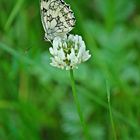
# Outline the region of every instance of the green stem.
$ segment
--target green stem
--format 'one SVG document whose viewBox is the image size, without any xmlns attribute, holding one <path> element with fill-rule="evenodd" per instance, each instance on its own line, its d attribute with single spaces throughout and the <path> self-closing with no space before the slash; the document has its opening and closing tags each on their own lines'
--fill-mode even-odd
<svg viewBox="0 0 140 140">
<path fill-rule="evenodd" d="M 15 6 L 11 12 L 10 16 L 9 16 L 7 21 L 5 25 L 5 29 L 6 31 L 9 30 L 10 27 L 13 21 L 19 12 L 19 10 L 20 10 L 22 5 L 24 1 L 25 0 L 18 0 L 16 4 L 15 5 Z"/>
<path fill-rule="evenodd" d="M 90 140 L 87 127 L 85 122 L 83 116 L 80 106 L 80 105 L 76 91 L 75 82 L 73 72 L 73 70 L 70 70 L 70 73 L 71 83 L 73 95 L 77 110 L 80 120 L 81 124 L 83 128 L 84 133 L 86 138 L 86 140 Z"/>
<path fill-rule="evenodd" d="M 116 136 L 115 126 L 113 118 L 111 106 L 110 99 L 110 87 L 108 83 L 108 81 L 106 81 L 107 97 L 108 101 L 108 106 L 110 118 L 111 123 L 114 137 L 114 140 L 117 140 L 117 134 Z"/>
</svg>

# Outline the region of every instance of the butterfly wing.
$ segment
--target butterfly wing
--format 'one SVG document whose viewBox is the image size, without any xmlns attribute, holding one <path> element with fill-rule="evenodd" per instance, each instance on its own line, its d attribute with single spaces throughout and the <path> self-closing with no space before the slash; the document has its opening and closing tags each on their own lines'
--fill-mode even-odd
<svg viewBox="0 0 140 140">
<path fill-rule="evenodd" d="M 52 40 L 57 36 L 64 36 L 72 30 L 75 24 L 75 18 L 73 13 L 69 6 L 62 0 L 41 0 L 41 18 L 42 22 L 45 32 L 45 36 L 48 40 Z"/>
</svg>

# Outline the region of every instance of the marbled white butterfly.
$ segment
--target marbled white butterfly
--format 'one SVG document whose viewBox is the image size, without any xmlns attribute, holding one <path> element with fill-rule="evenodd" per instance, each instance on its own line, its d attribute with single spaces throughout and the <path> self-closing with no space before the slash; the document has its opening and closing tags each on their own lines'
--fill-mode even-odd
<svg viewBox="0 0 140 140">
<path fill-rule="evenodd" d="M 45 30 L 45 39 L 51 41 L 57 36 L 62 37 L 68 34 L 73 28 L 75 24 L 75 18 L 73 13 L 71 9 L 70 10 L 70 6 L 66 4 L 63 0 L 41 0 L 40 4 L 41 10 L 41 18 L 44 30 Z"/>
</svg>

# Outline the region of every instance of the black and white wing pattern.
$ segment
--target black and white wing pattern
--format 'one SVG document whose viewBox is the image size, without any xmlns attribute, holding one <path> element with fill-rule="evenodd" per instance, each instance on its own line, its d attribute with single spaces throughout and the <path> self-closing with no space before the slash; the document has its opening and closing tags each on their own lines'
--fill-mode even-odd
<svg viewBox="0 0 140 140">
<path fill-rule="evenodd" d="M 45 38 L 50 41 L 52 41 L 55 37 L 59 36 L 62 37 L 69 33 L 73 28 L 75 24 L 75 18 L 73 13 L 71 9 L 70 10 L 70 6 L 66 4 L 63 0 L 41 0 L 40 4 L 41 12 L 41 18 L 44 30 L 45 30 Z"/>
</svg>

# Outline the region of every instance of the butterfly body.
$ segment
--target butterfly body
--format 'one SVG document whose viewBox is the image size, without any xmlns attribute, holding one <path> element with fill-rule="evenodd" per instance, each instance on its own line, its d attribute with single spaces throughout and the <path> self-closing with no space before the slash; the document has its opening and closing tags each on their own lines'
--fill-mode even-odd
<svg viewBox="0 0 140 140">
<path fill-rule="evenodd" d="M 70 10 L 70 6 L 66 4 L 63 0 L 41 0 L 40 4 L 41 12 L 41 18 L 43 26 L 45 33 L 45 39 L 51 41 L 57 36 L 62 37 L 68 34 L 73 28 L 75 24 L 75 18 L 73 13 L 71 9 Z"/>
</svg>

